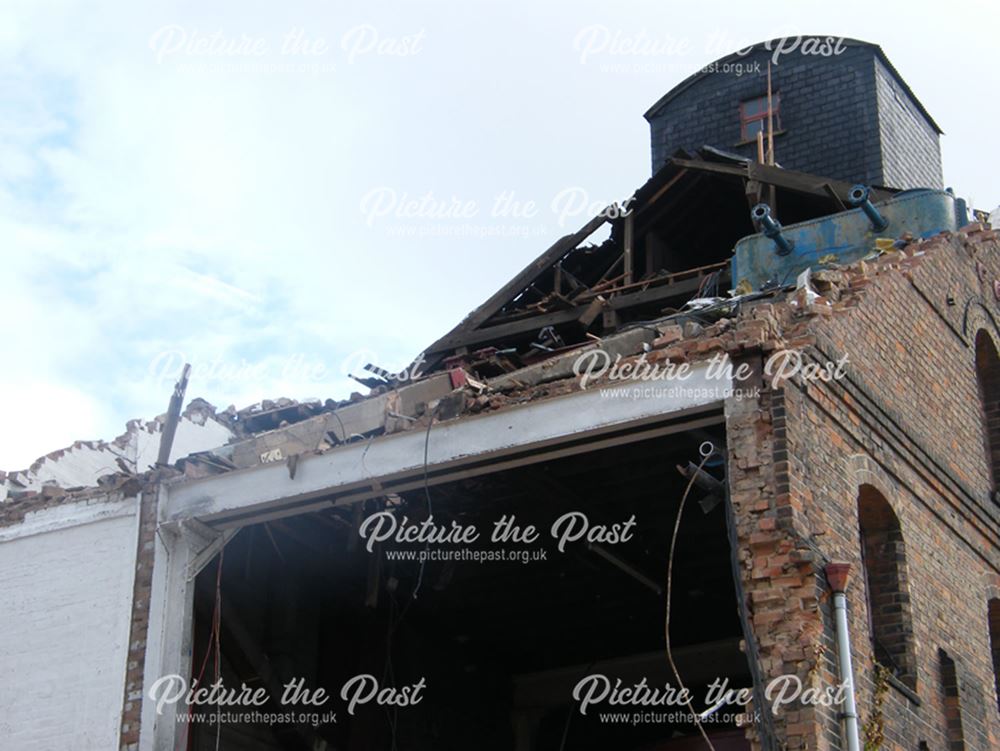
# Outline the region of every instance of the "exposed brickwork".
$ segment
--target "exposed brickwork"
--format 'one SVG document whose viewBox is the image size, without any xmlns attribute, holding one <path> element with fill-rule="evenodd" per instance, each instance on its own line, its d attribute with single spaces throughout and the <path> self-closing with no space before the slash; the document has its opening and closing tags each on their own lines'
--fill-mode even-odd
<svg viewBox="0 0 1000 751">
<path fill-rule="evenodd" d="M 955 741 L 954 711 L 960 710 L 962 742 L 967 749 L 1000 748 L 1000 722 L 994 665 L 1000 651 L 991 639 L 990 599 L 1000 598 L 1000 512 L 991 494 L 994 487 L 976 358 L 978 332 L 1000 342 L 999 312 L 992 285 L 1000 276 L 997 234 L 972 226 L 965 231 L 921 241 L 857 266 L 817 272 L 812 279 L 820 298 L 779 293 L 744 305 L 735 315 L 690 331 L 668 323 L 646 357 L 648 362 L 702 360 L 720 351 L 753 365 L 761 390 L 758 397 L 728 400 L 726 410 L 729 482 L 736 519 L 742 581 L 764 680 L 793 673 L 808 687 L 839 684 L 831 604 L 822 568 L 831 560 L 850 562 L 853 573 L 847 596 L 861 722 L 884 730 L 884 749 L 947 748 Z M 121 743 L 124 749 L 136 742 L 151 569 L 155 508 L 145 497 Z M 773 723 L 780 749 L 830 751 L 843 748 L 838 707 L 806 706 L 782 709 Z M 766 358 L 778 349 L 798 349 L 810 363 L 850 356 L 846 378 L 830 382 L 793 379 L 774 384 L 763 371 Z M 876 654 L 869 625 L 869 601 L 883 618 L 889 656 L 903 667 L 887 693 L 881 715 L 875 712 Z M 568 392 L 579 386 L 569 379 L 466 399 L 468 412 L 492 410 Z M 953 661 L 953 679 L 941 671 L 940 649 Z M 747 736 L 760 749 L 760 727 L 750 727 Z M 873 564 L 868 583 L 863 575 L 866 557 Z"/>
<path fill-rule="evenodd" d="M 816 681 L 815 663 L 822 652 L 823 620 L 819 613 L 820 601 L 815 557 L 804 532 L 794 497 L 787 490 L 787 461 L 785 455 L 783 406 L 780 392 L 765 391 L 761 399 L 732 401 L 726 408 L 731 498 L 736 514 L 741 557 L 745 564 L 743 578 L 765 682 L 783 674 L 795 674 L 807 685 Z M 815 708 L 804 707 L 780 713 L 775 719 L 775 733 L 788 749 L 815 748 L 822 723 Z M 750 738 L 758 741 L 759 727 L 747 730 Z"/>
<path fill-rule="evenodd" d="M 987 602 L 1000 594 L 1000 513 L 991 493 L 993 486 L 975 357 L 977 332 L 1000 341 L 994 280 L 1000 279 L 1000 257 L 996 234 L 974 226 L 963 232 L 936 237 L 855 267 L 815 274 L 821 298 L 761 301 L 689 338 L 669 336 L 646 359 L 695 360 L 722 348 L 745 358 L 755 351 L 763 358 L 778 348 L 797 347 L 811 363 L 850 355 L 846 378 L 833 382 L 790 380 L 777 387 L 766 380 L 761 400 L 731 401 L 727 406 L 731 491 L 736 512 L 745 583 L 765 677 L 794 672 L 805 682 L 838 683 L 830 606 L 818 573 L 828 560 L 851 562 L 854 573 L 848 592 L 853 654 L 862 723 L 884 730 L 884 749 L 948 748 L 950 730 L 945 718 L 949 699 L 941 690 L 939 649 L 946 649 L 953 662 L 966 749 L 1000 748 L 1000 717 Z M 836 711 L 819 706 L 777 717 L 778 740 L 790 749 L 839 749 L 842 737 Z M 902 666 L 898 680 L 891 681 L 880 717 L 875 711 L 875 652 L 869 626 L 868 598 L 888 617 L 890 649 Z M 869 545 L 870 554 L 896 564 L 869 588 L 864 579 L 859 502 L 869 498 L 883 499 L 894 518 Z"/>
<path fill-rule="evenodd" d="M 156 484 L 149 484 L 142 494 L 141 500 L 136 567 L 132 601 L 133 605 L 129 641 L 121 726 L 120 747 L 122 751 L 129 751 L 138 747 L 144 675 L 144 664 L 148 634 L 149 605 L 152 585 L 157 509 Z"/>
<path fill-rule="evenodd" d="M 32 491 L 0 505 L 0 527 L 14 526 L 23 522 L 27 516 L 48 509 L 76 502 L 91 504 L 103 504 L 109 500 L 135 496 L 139 492 L 140 482 L 133 477 L 122 476 L 112 486 L 70 490 L 49 484 L 45 485 L 38 491 Z"/>
<path fill-rule="evenodd" d="M 857 498 L 862 487 L 869 486 L 883 496 L 898 518 L 903 542 L 912 618 L 913 661 L 919 705 L 895 688 L 888 692 L 883 717 L 887 748 L 911 749 L 926 741 L 929 748 L 946 748 L 945 700 L 940 691 L 938 649 L 946 648 L 954 661 L 961 702 L 965 747 L 983 749 L 1000 746 L 1000 731 L 987 609 L 997 585 L 999 515 L 990 494 L 992 486 L 975 366 L 975 334 L 983 327 L 995 341 L 998 335 L 992 281 L 1000 276 L 997 244 L 990 234 L 972 246 L 961 233 L 950 241 L 940 237 L 887 263 L 895 269 L 870 267 L 865 277 L 851 279 L 843 313 L 813 319 L 814 356 L 835 358 L 848 352 L 851 363 L 846 380 L 834 383 L 789 383 L 784 387 L 791 491 L 824 558 L 850 561 L 860 573 L 862 564 Z M 857 575 L 848 593 L 861 720 L 873 722 L 874 656 L 868 628 L 866 584 Z M 816 748 L 837 748 L 819 738 Z"/>
</svg>

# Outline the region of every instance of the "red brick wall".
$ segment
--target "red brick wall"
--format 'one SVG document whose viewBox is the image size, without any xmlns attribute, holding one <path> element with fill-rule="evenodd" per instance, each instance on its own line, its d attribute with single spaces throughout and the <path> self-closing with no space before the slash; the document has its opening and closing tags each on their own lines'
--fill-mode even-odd
<svg viewBox="0 0 1000 751">
<path fill-rule="evenodd" d="M 997 242 L 990 239 L 968 247 L 959 237 L 951 243 L 939 238 L 899 260 L 851 286 L 864 292 L 840 303 L 848 309 L 813 319 L 807 329 L 816 339 L 810 356 L 835 359 L 847 353 L 851 362 L 846 380 L 828 384 L 786 383 L 779 406 L 784 411 L 789 493 L 800 544 L 814 544 L 824 560 L 846 560 L 854 565 L 849 601 L 855 667 L 862 721 L 872 723 L 875 681 L 862 562 L 857 499 L 861 487 L 868 484 L 884 497 L 900 521 L 912 621 L 912 643 L 918 704 L 895 687 L 887 691 L 883 713 L 886 748 L 915 749 L 922 740 L 931 748 L 947 748 L 949 705 L 942 687 L 939 650 L 944 648 L 955 664 L 955 681 L 961 705 L 965 748 L 1000 748 L 1000 731 L 987 603 L 1000 592 L 1000 514 L 991 497 L 993 482 L 976 367 L 975 338 L 981 328 L 1000 341 L 995 321 L 999 314 L 992 283 L 1000 277 Z M 816 748 L 837 748 L 835 741 L 817 719 Z M 827 680 L 837 680 L 830 661 L 820 659 L 819 668 Z"/>
<path fill-rule="evenodd" d="M 994 282 L 1000 279 L 1000 259 L 995 235 L 988 233 L 935 238 L 888 255 L 858 270 L 817 274 L 818 304 L 767 302 L 745 307 L 736 326 L 722 334 L 723 346 L 748 358 L 758 344 L 763 358 L 776 348 L 797 348 L 816 363 L 849 355 L 847 378 L 834 382 L 766 384 L 762 399 L 727 404 L 730 485 L 736 511 L 745 586 L 765 679 L 792 672 L 809 685 L 839 683 L 830 599 L 821 572 L 826 561 L 851 562 L 853 574 L 848 596 L 854 667 L 863 728 L 886 749 L 947 748 L 955 739 L 956 712 L 960 709 L 965 749 L 1000 748 L 1000 725 L 988 611 L 989 598 L 1000 596 L 1000 513 L 991 495 L 994 485 L 986 416 L 976 358 L 976 335 L 981 330 L 1000 342 Z M 839 707 L 782 711 L 776 722 L 778 740 L 789 749 L 841 749 Z M 866 588 L 858 499 L 883 498 L 899 525 L 869 543 L 869 554 L 891 559 L 896 569 Z M 879 693 L 869 623 L 869 595 L 883 615 L 888 615 L 902 677 Z M 677 343 L 664 354 L 671 359 L 702 351 Z M 942 673 L 941 649 L 954 663 L 954 678 Z M 885 697 L 878 711 L 876 693 Z"/>
<path fill-rule="evenodd" d="M 138 747 L 144 674 L 144 664 L 149 623 L 149 607 L 152 584 L 157 508 L 157 484 L 149 483 L 144 487 L 140 502 L 140 524 L 133 596 L 133 611 L 130 631 L 126 675 L 125 693 L 123 700 L 120 746 L 121 751 L 132 751 Z"/>
</svg>

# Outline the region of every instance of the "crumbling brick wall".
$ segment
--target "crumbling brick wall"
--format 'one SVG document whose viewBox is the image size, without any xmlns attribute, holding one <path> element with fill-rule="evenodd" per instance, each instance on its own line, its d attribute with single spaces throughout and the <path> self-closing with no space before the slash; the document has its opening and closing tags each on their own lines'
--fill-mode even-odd
<svg viewBox="0 0 1000 751">
<path fill-rule="evenodd" d="M 795 675 L 806 685 L 813 685 L 818 677 L 816 662 L 823 653 L 824 619 L 820 611 L 822 584 L 802 514 L 801 498 L 792 492 L 786 441 L 786 416 L 781 389 L 764 388 L 760 399 L 730 399 L 726 408 L 730 493 L 737 520 L 737 534 L 743 566 L 742 577 L 765 685 L 782 675 Z M 830 724 L 819 708 L 805 706 L 785 708 L 774 717 L 775 738 L 788 749 L 816 748 L 822 726 Z M 761 725 L 748 727 L 748 737 L 760 748 Z M 754 365 L 759 373 L 762 369 L 762 359 L 758 357 Z"/>
<path fill-rule="evenodd" d="M 729 483 L 736 520 L 742 583 L 764 680 L 792 673 L 808 687 L 839 684 L 831 606 L 822 566 L 834 560 L 853 564 L 849 609 L 859 707 L 866 732 L 888 749 L 943 748 L 953 736 L 959 710 L 964 745 L 972 750 L 1000 747 L 1000 731 L 988 613 L 988 600 L 1000 597 L 1000 519 L 986 444 L 987 422 L 976 365 L 976 338 L 980 331 L 1000 343 L 998 296 L 1000 261 L 995 233 L 972 229 L 916 243 L 855 268 L 820 271 L 813 276 L 819 300 L 800 294 L 746 303 L 739 315 L 702 328 L 664 324 L 647 360 L 702 359 L 721 349 L 752 365 L 761 389 L 759 395 L 726 401 Z M 885 500 L 899 528 L 871 544 L 900 564 L 875 596 L 876 605 L 907 612 L 896 635 L 904 647 L 903 671 L 887 684 L 874 670 L 858 504 L 863 487 Z M 138 718 L 128 700 L 142 683 L 141 664 L 148 605 L 148 556 L 152 550 L 154 509 L 143 507 L 122 747 L 133 746 Z M 774 722 L 780 749 L 842 749 L 838 706 L 784 708 Z M 846 377 L 832 382 L 792 380 L 774 384 L 764 373 L 764 361 L 779 348 L 795 349 L 814 362 L 850 357 Z M 760 748 L 760 727 L 750 727 L 747 734 Z M 545 395 L 559 393 L 555 384 L 545 384 Z"/>
<path fill-rule="evenodd" d="M 990 233 L 935 238 L 871 266 L 866 276 L 853 275 L 835 292 L 834 313 L 814 318 L 807 328 L 816 343 L 808 349 L 811 357 L 836 359 L 846 352 L 851 362 L 846 379 L 828 383 L 786 383 L 771 412 L 784 417 L 789 501 L 795 523 L 787 534 L 815 546 L 823 560 L 845 560 L 854 566 L 848 595 L 859 708 L 866 731 L 885 734 L 883 748 L 913 749 L 923 740 L 931 748 L 947 748 L 949 717 L 954 729 L 955 689 L 942 671 L 941 648 L 953 659 L 965 748 L 1000 748 L 1000 730 L 988 617 L 988 602 L 998 591 L 1000 513 L 992 498 L 991 464 L 984 448 L 986 428 L 976 373 L 975 338 L 980 329 L 1000 341 L 995 283 L 1000 277 L 998 246 Z M 906 552 L 897 551 L 907 572 L 915 673 L 915 693 L 891 680 L 880 713 L 875 704 L 876 679 L 859 532 L 858 500 L 862 486 L 870 486 L 885 498 L 898 518 Z M 836 741 L 818 730 L 803 748 L 838 748 Z M 817 666 L 825 682 L 838 680 L 831 661 L 820 660 Z M 799 627 L 787 618 L 782 624 L 786 639 Z M 755 628 L 765 626 L 755 614 Z"/>
</svg>

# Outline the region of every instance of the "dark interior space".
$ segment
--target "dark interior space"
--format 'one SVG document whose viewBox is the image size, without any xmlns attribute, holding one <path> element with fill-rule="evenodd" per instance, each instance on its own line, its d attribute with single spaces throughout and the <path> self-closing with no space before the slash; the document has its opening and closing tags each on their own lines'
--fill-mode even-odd
<svg viewBox="0 0 1000 751">
<path fill-rule="evenodd" d="M 289 680 L 301 678 L 307 688 L 324 687 L 331 698 L 315 713 L 336 712 L 336 722 L 287 721 L 274 724 L 237 721 L 216 726 L 192 721 L 190 748 L 223 749 L 391 749 L 541 751 L 607 749 L 645 751 L 688 748 L 698 730 L 689 722 L 631 718 L 635 711 L 686 712 L 686 707 L 616 707 L 601 702 L 582 714 L 572 692 L 580 680 L 599 673 L 630 687 L 644 677 L 650 687 L 676 686 L 664 652 L 668 555 L 678 507 L 688 481 L 676 466 L 700 462 L 699 448 L 706 440 L 723 447 L 721 426 L 610 447 L 303 515 L 257 523 L 239 531 L 216 560 L 198 575 L 192 677 L 209 684 L 220 670 L 226 686 L 264 688 L 269 698 L 261 712 L 288 711 L 276 700 Z M 707 491 L 695 484 L 683 512 L 673 566 L 671 638 L 675 662 L 699 712 L 704 709 L 705 685 L 718 677 L 728 677 L 732 687 L 750 686 L 738 615 L 724 502 L 712 504 Z M 481 535 L 474 543 L 378 542 L 370 553 L 358 529 L 368 520 L 368 537 L 375 528 L 372 516 L 388 511 L 402 528 L 427 520 L 429 503 L 436 526 L 474 527 Z M 418 702 L 400 707 L 361 701 L 350 714 L 342 688 L 358 674 L 382 688 L 424 685 Z M 534 524 L 539 536 L 535 541 L 490 540 L 495 524 L 507 516 L 520 530 Z M 743 748 L 742 731 L 716 717 L 705 726 L 721 748 Z M 558 550 L 553 524 L 564 515 L 576 512 L 573 533 L 589 533 Z M 724 481 L 724 461 L 718 456 L 706 461 L 705 471 Z M 628 722 L 601 715 L 628 711 Z"/>
</svg>

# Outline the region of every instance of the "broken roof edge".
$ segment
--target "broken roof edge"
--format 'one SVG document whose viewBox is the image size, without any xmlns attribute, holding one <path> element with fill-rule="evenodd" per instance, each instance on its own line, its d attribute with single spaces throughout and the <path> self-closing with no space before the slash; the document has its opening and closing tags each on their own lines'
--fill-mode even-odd
<svg viewBox="0 0 1000 751">
<path fill-rule="evenodd" d="M 14 538 L 49 531 L 53 529 L 98 521 L 123 514 L 136 513 L 135 500 L 140 496 L 143 486 L 139 478 L 124 478 L 112 487 L 93 487 L 71 491 L 53 486 L 46 486 L 42 492 L 17 497 L 0 503 L 0 542 Z M 77 508 L 70 514 L 59 512 L 55 519 L 46 513 L 57 507 L 63 508 L 71 505 Z"/>
<path fill-rule="evenodd" d="M 430 421 L 436 423 L 499 410 L 580 390 L 580 375 L 572 365 L 584 353 L 601 347 L 612 357 L 627 361 L 645 357 L 650 362 L 701 362 L 722 351 L 733 355 L 765 350 L 780 343 L 801 347 L 795 337 L 807 334 L 808 323 L 822 316 L 846 312 L 866 294 L 872 276 L 905 272 L 939 251 L 992 243 L 995 250 L 999 233 L 975 222 L 955 232 L 943 232 L 928 238 L 900 242 L 900 247 L 851 264 L 829 264 L 810 275 L 815 289 L 791 286 L 722 300 L 717 304 L 722 313 L 716 320 L 697 323 L 697 311 L 678 312 L 654 321 L 636 323 L 579 350 L 564 353 L 495 378 L 480 379 L 460 368 L 427 375 L 411 383 L 389 390 L 381 390 L 291 424 L 265 430 L 177 458 L 169 467 L 158 467 L 140 473 L 120 472 L 105 475 L 97 485 L 61 488 L 48 484 L 10 498 L 1 508 L 46 497 L 56 503 L 126 491 L 134 494 L 148 481 L 172 478 L 176 482 L 279 461 L 286 463 L 293 478 L 298 456 L 335 450 L 353 442 L 413 430 L 426 430 Z M 184 412 L 203 410 L 208 403 L 195 398 Z M 593 378 L 593 387 L 607 386 L 609 378 Z"/>
<path fill-rule="evenodd" d="M 486 380 L 485 385 L 491 390 L 509 395 L 517 395 L 538 387 L 565 381 L 576 387 L 580 375 L 571 366 L 583 353 L 603 348 L 611 358 L 621 358 L 622 363 L 642 356 L 652 362 L 667 360 L 678 362 L 701 360 L 718 352 L 736 354 L 758 348 L 773 348 L 785 340 L 793 340 L 804 330 L 800 325 L 832 314 L 847 313 L 866 296 L 872 278 L 889 274 L 908 274 L 910 269 L 938 253 L 990 243 L 996 244 L 1000 233 L 974 221 L 955 232 L 945 231 L 929 237 L 900 241 L 897 247 L 848 264 L 829 263 L 810 271 L 808 282 L 730 298 L 719 298 L 715 312 L 720 314 L 714 321 L 697 323 L 697 310 L 678 312 L 654 321 L 637 323 L 600 341 L 509 373 Z M 746 330 L 738 327 L 747 321 L 763 319 L 780 309 L 779 328 L 770 330 L 753 323 Z M 488 409 L 500 406 L 498 401 L 480 400 Z M 607 378 L 591 379 L 596 385 L 607 384 Z"/>
<path fill-rule="evenodd" d="M 0 480 L 30 473 L 36 473 L 49 462 L 56 461 L 74 450 L 85 449 L 101 450 L 106 448 L 111 449 L 127 450 L 137 431 L 143 431 L 152 434 L 161 430 L 166 421 L 166 412 L 150 419 L 133 418 L 126 421 L 125 430 L 113 439 L 78 439 L 68 445 L 43 454 L 33 461 L 27 468 L 15 470 L 0 470 Z M 213 419 L 221 423 L 220 417 L 223 413 L 217 412 L 215 407 L 199 396 L 190 401 L 180 415 L 181 419 L 202 423 L 207 419 Z M 121 454 L 120 459 L 129 460 Z"/>
<path fill-rule="evenodd" d="M 40 456 L 24 469 L 0 471 L 0 502 L 30 492 L 55 492 L 53 488 L 75 492 L 102 488 L 105 478 L 138 477 L 155 468 L 160 441 L 167 416 L 163 413 L 151 419 L 135 418 L 126 421 L 124 432 L 111 439 L 90 439 L 78 440 Z M 299 401 L 285 398 L 260 401 L 238 411 L 233 405 L 222 411 L 203 398 L 194 397 L 187 403 L 181 414 L 171 453 L 175 462 L 188 455 L 213 448 L 235 439 L 254 422 L 285 410 L 309 409 L 310 413 L 350 401 L 321 403 L 316 400 Z M 352 400 L 365 398 L 358 394 L 352 394 Z"/>
<path fill-rule="evenodd" d="M 752 52 L 762 49 L 771 50 L 770 45 L 780 42 L 784 42 L 787 38 L 774 38 L 755 43 L 748 48 L 734 51 L 705 65 L 684 79 L 659 98 L 642 116 L 649 122 L 664 106 L 699 81 L 712 73 L 712 69 L 716 69 L 736 60 L 743 59 Z M 832 37 L 832 35 L 799 35 L 799 39 L 814 38 L 837 38 L 849 47 L 862 47 L 872 49 L 878 59 L 899 84 L 921 114 L 939 135 L 944 135 L 943 131 L 890 60 L 880 45 L 862 40 L 845 37 Z"/>
<path fill-rule="evenodd" d="M 851 264 L 828 264 L 812 273 L 810 282 L 718 301 L 711 318 L 708 305 L 700 308 L 702 323 L 697 323 L 698 311 L 679 312 L 658 320 L 636 324 L 592 344 L 496 377 L 483 379 L 459 366 L 353 406 L 357 415 L 338 414 L 339 410 L 300 424 L 254 436 L 225 449 L 233 467 L 213 467 L 203 472 L 184 467 L 184 476 L 170 481 L 174 483 L 284 461 L 293 480 L 298 457 L 340 450 L 356 440 L 377 441 L 398 433 L 427 431 L 431 424 L 447 423 L 583 391 L 622 385 L 606 372 L 581 384 L 581 374 L 574 366 L 581 356 L 596 349 L 604 350 L 609 359 L 628 364 L 643 360 L 652 366 L 687 363 L 695 367 L 723 353 L 735 358 L 810 345 L 814 334 L 813 324 L 831 315 L 847 315 L 868 295 L 872 278 L 892 274 L 906 274 L 929 257 L 970 244 L 996 243 L 997 233 L 974 223 L 955 233 L 944 232 L 929 238 L 903 241 L 899 247 Z M 369 431 L 338 440 L 357 419 L 368 420 Z"/>
</svg>

